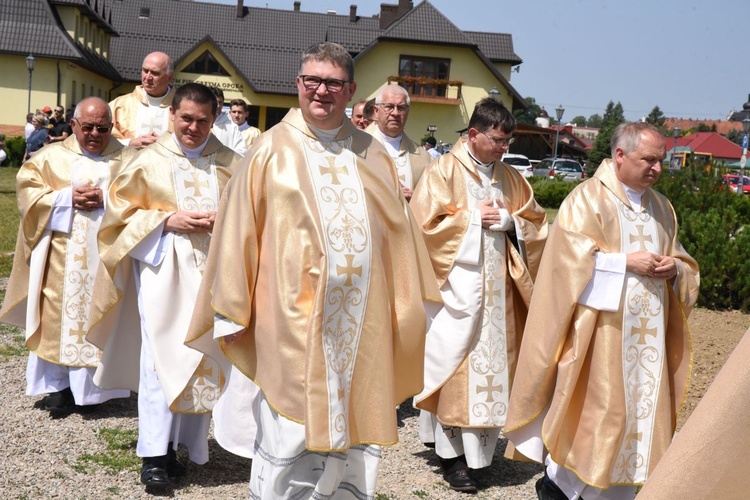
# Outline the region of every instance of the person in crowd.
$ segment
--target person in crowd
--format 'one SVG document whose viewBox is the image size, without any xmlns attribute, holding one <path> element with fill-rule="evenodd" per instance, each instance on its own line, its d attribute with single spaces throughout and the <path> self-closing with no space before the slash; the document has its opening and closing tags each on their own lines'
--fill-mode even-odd
<svg viewBox="0 0 750 500">
<path fill-rule="evenodd" d="M 249 115 L 248 104 L 242 99 L 235 99 L 230 102 L 230 116 L 232 120 L 237 126 L 245 142 L 248 151 L 254 142 L 261 133 L 259 129 L 250 125 L 247 120 Z"/>
<path fill-rule="evenodd" d="M 218 117 L 213 125 L 212 132 L 222 143 L 242 156 L 246 155 L 248 149 L 245 141 L 237 125 L 227 114 L 223 112 L 224 98 L 224 93 L 219 87 L 212 87 L 211 89 L 216 97 L 218 105 Z"/>
<path fill-rule="evenodd" d="M 114 178 L 109 191 L 108 206 L 99 234 L 99 249 L 102 262 L 95 282 L 101 291 L 94 299 L 91 330 L 86 338 L 103 350 L 95 381 L 100 387 L 129 389 L 138 392 L 138 432 L 137 455 L 143 458 L 140 480 L 148 487 L 167 487 L 186 472 L 185 466 L 177 460 L 175 451 L 180 443 L 187 446 L 191 462 L 202 464 L 208 461 L 208 433 L 210 414 L 222 376 L 218 362 L 183 345 L 193 310 L 209 306 L 195 301 L 204 269 L 220 194 L 241 158 L 210 134 L 217 112 L 217 101 L 209 87 L 191 82 L 176 89 L 170 110 L 174 133 L 165 133 L 154 143 L 141 150 Z"/>
<path fill-rule="evenodd" d="M 50 143 L 59 142 L 63 141 L 72 134 L 72 128 L 69 122 L 65 120 L 63 107 L 59 105 L 55 107 L 53 117 L 51 121 L 52 127 L 49 132 Z"/>
<path fill-rule="evenodd" d="M 26 116 L 26 123 L 24 129 L 24 137 L 27 142 L 29 140 L 28 139 L 31 134 L 35 129 L 35 128 L 33 124 L 33 119 L 35 115 L 34 113 L 28 113 Z"/>
<path fill-rule="evenodd" d="M 364 107 L 366 103 L 366 100 L 362 99 L 355 103 L 352 107 L 351 121 L 357 128 L 361 130 L 365 130 L 370 123 L 364 116 Z"/>
<path fill-rule="evenodd" d="M 477 492 L 476 482 L 468 470 L 484 468 L 491 464 L 497 442 L 506 418 L 509 396 L 515 388 L 512 384 L 533 284 L 544 247 L 548 228 L 546 213 L 535 201 L 531 186 L 516 170 L 499 161 L 512 142 L 517 120 L 502 104 L 489 97 L 478 102 L 469 121 L 467 137 L 460 140 L 449 154 L 443 155 L 432 164 L 415 189 L 410 206 L 421 226 L 445 306 L 429 312 L 432 320 L 427 333 L 424 389 L 414 400 L 415 406 L 423 411 L 420 415 L 420 436 L 424 443 L 433 443 L 442 466 L 444 478 L 455 491 Z"/>
<path fill-rule="evenodd" d="M 680 244 L 676 217 L 670 202 L 652 187 L 662 173 L 666 139 L 656 127 L 647 123 L 621 123 L 611 138 L 611 159 L 604 159 L 593 177 L 576 187 L 563 202 L 556 217 L 539 270 L 519 357 L 504 433 L 511 443 L 505 453 L 510 457 L 546 463 L 546 472 L 536 485 L 539 496 L 544 499 L 591 498 L 611 499 L 634 498 L 637 485 L 645 482 L 673 439 L 677 414 L 685 396 L 692 358 L 687 319 L 698 296 L 699 266 Z"/>
<path fill-rule="evenodd" d="M 112 135 L 122 143 L 136 149 L 141 149 L 157 141 L 162 134 L 168 131 L 172 132 L 172 122 L 170 118 L 170 108 L 174 94 L 174 90 L 172 86 L 174 69 L 171 59 L 167 54 L 160 52 L 154 52 L 149 54 L 144 58 L 141 71 L 141 85 L 136 86 L 132 93 L 118 97 L 109 103 L 113 114 L 114 125 Z"/>
<path fill-rule="evenodd" d="M 422 174 L 432 160 L 429 154 L 410 139 L 404 131 L 408 118 L 410 106 L 410 99 L 407 90 L 398 85 L 386 85 L 377 93 L 376 100 L 375 121 L 368 126 L 366 131 L 383 144 L 396 165 L 402 191 L 408 202 L 411 198 L 413 189 L 417 184 Z"/>
<path fill-rule="evenodd" d="M 256 407 L 258 427 L 250 483 L 251 498 L 332 498 L 345 494 L 363 498 L 374 497 L 381 445 L 398 442 L 395 406 L 421 389 L 425 327 L 424 300 L 440 300 L 426 250 L 400 190 L 395 168 L 386 150 L 369 135 L 358 130 L 344 114 L 356 90 L 352 58 L 344 47 L 330 42 L 315 44 L 303 55 L 296 80 L 300 108 L 291 109 L 280 123 L 261 135 L 222 198 L 201 296 L 211 301 L 212 311 L 196 310 L 187 344 L 198 346 L 202 341 L 224 352 L 235 368 L 256 382 L 262 391 Z"/>
<path fill-rule="evenodd" d="M 424 149 L 428 152 L 433 159 L 440 156 L 440 152 L 436 149 L 437 141 L 434 136 L 428 136 L 425 140 L 423 145 Z"/>
<path fill-rule="evenodd" d="M 111 114 L 106 101 L 93 97 L 82 100 L 73 123 L 73 135 L 62 142 L 46 147 L 22 166 L 17 177 L 18 204 L 21 217 L 12 272 L 0 317 L 0 321 L 15 325 L 25 330 L 26 344 L 30 352 L 26 372 L 26 394 L 33 396 L 46 394 L 42 407 L 54 414 L 62 414 L 74 408 L 100 404 L 112 398 L 129 397 L 129 390 L 103 390 L 94 385 L 92 378 L 101 352 L 84 338 L 89 325 L 91 300 L 99 291 L 92 285 L 99 263 L 97 248 L 97 234 L 105 208 L 104 202 L 111 175 L 131 158 L 133 152 L 111 138 Z"/>
<path fill-rule="evenodd" d="M 45 125 L 46 119 L 43 114 L 38 114 L 33 117 L 32 122 L 34 129 L 27 139 L 25 156 L 24 157 L 24 161 L 26 161 L 37 153 L 43 146 L 49 142 L 49 132 Z"/>
</svg>

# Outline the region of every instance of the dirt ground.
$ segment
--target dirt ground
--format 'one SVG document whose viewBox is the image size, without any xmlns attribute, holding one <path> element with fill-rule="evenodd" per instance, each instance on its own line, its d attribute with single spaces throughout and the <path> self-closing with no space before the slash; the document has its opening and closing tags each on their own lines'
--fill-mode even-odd
<svg viewBox="0 0 750 500">
<path fill-rule="evenodd" d="M 689 416 L 745 332 L 750 326 L 750 315 L 734 311 L 724 312 L 716 312 L 703 309 L 695 309 L 691 315 L 688 322 L 691 329 L 693 341 L 693 371 L 687 399 L 678 417 L 678 429 Z"/>
</svg>

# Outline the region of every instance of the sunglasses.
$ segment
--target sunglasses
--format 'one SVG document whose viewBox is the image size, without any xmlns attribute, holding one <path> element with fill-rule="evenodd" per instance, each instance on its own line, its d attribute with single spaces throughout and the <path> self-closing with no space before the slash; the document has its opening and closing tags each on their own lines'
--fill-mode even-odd
<svg viewBox="0 0 750 500">
<path fill-rule="evenodd" d="M 105 134 L 110 132 L 112 125 L 106 126 L 97 126 L 89 124 L 82 124 L 78 119 L 74 119 L 78 124 L 81 129 L 84 133 L 91 133 L 95 129 L 100 134 Z"/>
</svg>

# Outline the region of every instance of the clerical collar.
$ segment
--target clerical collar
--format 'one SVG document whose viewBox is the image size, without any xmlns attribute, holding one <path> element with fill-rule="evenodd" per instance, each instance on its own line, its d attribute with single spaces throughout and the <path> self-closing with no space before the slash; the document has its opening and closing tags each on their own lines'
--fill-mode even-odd
<svg viewBox="0 0 750 500">
<path fill-rule="evenodd" d="M 632 208 L 636 211 L 641 211 L 642 197 L 646 190 L 640 190 L 640 191 L 630 187 L 623 183 L 618 179 L 630 203 Z M 613 160 L 608 164 L 615 174 L 616 174 Z"/>
<path fill-rule="evenodd" d="M 464 142 L 463 146 L 465 150 L 473 161 L 475 162 L 476 166 L 484 170 L 489 169 L 494 165 L 494 161 L 487 163 L 482 162 L 478 159 L 473 154 L 468 146 L 468 142 Z"/>
<path fill-rule="evenodd" d="M 154 97 L 150 95 L 143 89 L 142 89 L 145 96 L 148 101 L 150 106 L 160 106 L 166 98 L 171 91 L 171 87 L 168 87 L 167 92 L 162 96 L 158 97 Z"/>
<path fill-rule="evenodd" d="M 210 134 L 202 144 L 196 148 L 189 148 L 180 143 L 176 136 L 176 134 L 172 134 L 173 139 L 184 155 L 188 158 L 196 158 L 200 157 L 210 138 Z"/>
<path fill-rule="evenodd" d="M 241 132 L 249 128 L 249 125 L 247 121 L 246 121 L 239 125 L 238 127 Z"/>
<path fill-rule="evenodd" d="M 320 142 L 333 142 L 334 138 L 336 137 L 343 126 L 343 124 L 335 129 L 329 130 L 320 129 L 308 123 L 307 125 L 316 136 Z"/>
<path fill-rule="evenodd" d="M 100 154 L 95 154 L 88 151 L 82 148 L 81 149 L 82 155 L 92 160 L 97 161 L 101 161 L 105 158 Z"/>
<path fill-rule="evenodd" d="M 385 144 L 389 145 L 397 154 L 400 149 L 401 144 L 403 137 L 403 132 L 398 135 L 394 137 L 389 136 L 382 132 L 378 126 L 377 129 L 378 132 L 382 138 Z"/>
</svg>

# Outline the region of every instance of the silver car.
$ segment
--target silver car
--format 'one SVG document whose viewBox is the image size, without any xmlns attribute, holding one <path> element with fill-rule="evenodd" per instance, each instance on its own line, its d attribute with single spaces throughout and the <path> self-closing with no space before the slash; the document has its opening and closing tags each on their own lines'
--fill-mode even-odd
<svg viewBox="0 0 750 500">
<path fill-rule="evenodd" d="M 501 161 L 507 164 L 513 166 L 517 170 L 525 177 L 531 177 L 533 173 L 533 168 L 529 160 L 525 155 L 505 153 L 503 156 Z"/>
<path fill-rule="evenodd" d="M 543 160 L 534 168 L 533 173 L 536 176 L 552 178 L 558 178 L 566 182 L 573 182 L 585 179 L 585 174 L 582 166 L 575 160 L 564 158 L 548 158 Z"/>
</svg>

